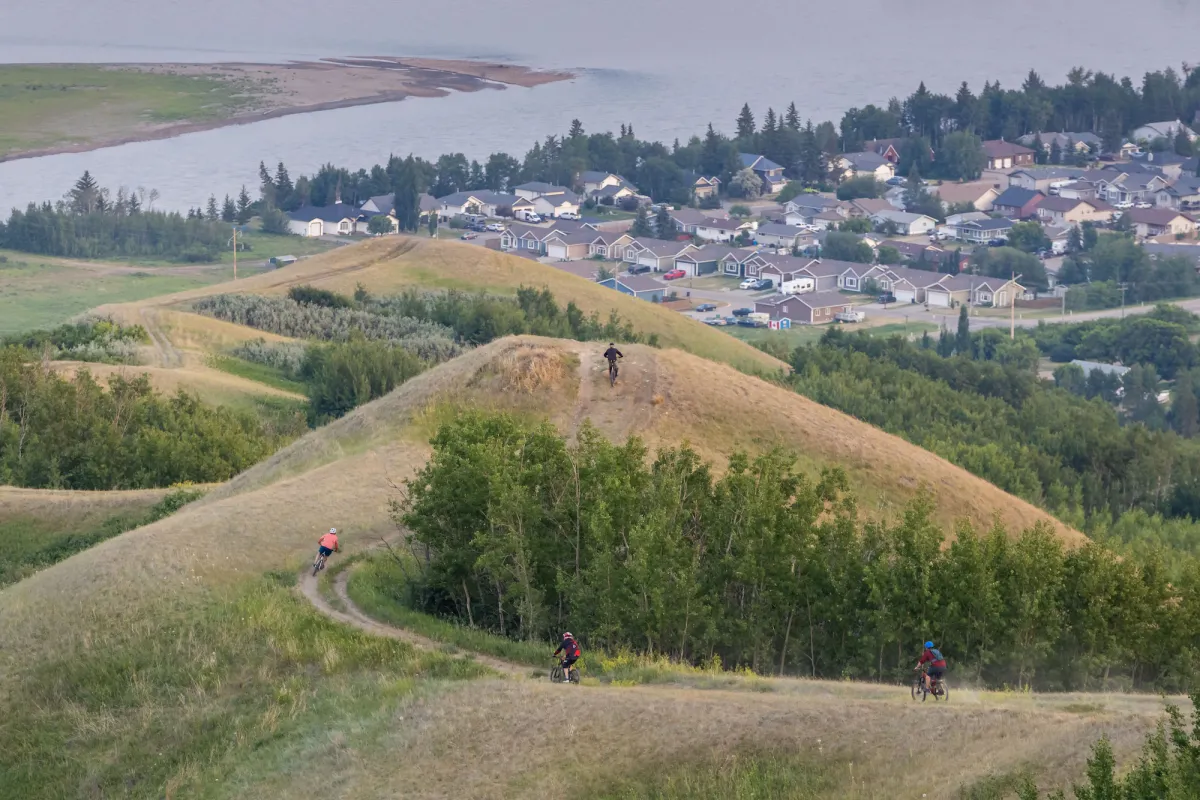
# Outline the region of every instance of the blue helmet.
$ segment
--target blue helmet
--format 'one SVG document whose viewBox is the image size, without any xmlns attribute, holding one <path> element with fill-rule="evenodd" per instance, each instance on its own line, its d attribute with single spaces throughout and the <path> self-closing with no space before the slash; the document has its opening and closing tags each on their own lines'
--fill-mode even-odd
<svg viewBox="0 0 1200 800">
<path fill-rule="evenodd" d="M 927 649 L 931 649 L 934 648 L 934 642 L 930 641 L 926 641 L 923 646 Z"/>
</svg>

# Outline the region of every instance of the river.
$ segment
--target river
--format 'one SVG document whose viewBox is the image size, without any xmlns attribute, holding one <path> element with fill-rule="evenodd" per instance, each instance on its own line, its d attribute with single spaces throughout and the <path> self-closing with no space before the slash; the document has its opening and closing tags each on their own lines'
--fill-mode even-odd
<svg viewBox="0 0 1200 800">
<path fill-rule="evenodd" d="M 908 95 L 922 79 L 932 90 L 950 93 L 965 79 L 977 93 L 985 79 L 1018 85 L 1031 67 L 1055 84 L 1075 65 L 1139 79 L 1143 72 L 1200 60 L 1200 5 L 1183 0 L 1148 0 L 1132 5 L 1111 0 L 1063 0 L 1057 3 L 926 0 L 911 4 L 866 0 L 847 6 L 791 0 L 761 0 L 742 6 L 703 0 L 610 0 L 604 3 L 488 2 L 418 3 L 407 0 L 343 7 L 316 0 L 206 0 L 200 3 L 167 4 L 157 0 L 43 0 L 0 8 L 0 62 L 267 61 L 358 55 L 398 55 L 483 59 L 576 71 L 576 79 L 530 89 L 516 88 L 319 112 L 81 153 L 0 163 L 0 208 L 59 197 L 86 168 L 105 185 L 158 188 L 162 207 L 183 208 L 257 184 L 257 163 L 285 161 L 294 176 L 329 162 L 354 168 L 371 166 L 393 153 L 432 157 L 455 150 L 479 158 L 500 149 L 520 157 L 534 141 L 565 130 L 575 117 L 589 130 L 608 130 L 630 122 L 639 136 L 669 141 L 702 132 L 709 121 L 728 132 L 741 105 L 748 101 L 757 114 L 795 101 L 803 117 L 838 120 L 846 108 Z"/>
</svg>

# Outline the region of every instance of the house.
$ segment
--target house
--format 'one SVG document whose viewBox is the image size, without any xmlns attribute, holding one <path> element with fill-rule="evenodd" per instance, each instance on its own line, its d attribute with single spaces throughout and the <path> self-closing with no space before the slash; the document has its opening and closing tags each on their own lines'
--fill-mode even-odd
<svg viewBox="0 0 1200 800">
<path fill-rule="evenodd" d="M 501 250 L 511 252 L 515 251 L 543 255 L 548 254 L 547 243 L 553 234 L 568 234 L 584 231 L 594 236 L 599 233 L 592 224 L 576 221 L 556 220 L 548 226 L 538 226 L 511 222 L 501 234 L 499 242 Z"/>
<path fill-rule="evenodd" d="M 886 267 L 879 265 L 858 264 L 856 263 L 844 270 L 838 279 L 838 288 L 848 291 L 866 291 L 868 281 L 877 281 L 878 277 L 886 272 Z"/>
<path fill-rule="evenodd" d="M 907 242 L 891 239 L 881 241 L 880 247 L 889 246 L 897 250 L 901 257 L 913 261 L 922 261 L 931 264 L 935 264 L 941 261 L 945 251 L 941 248 L 934 245 L 918 242 Z"/>
<path fill-rule="evenodd" d="M 666 287 L 653 279 L 642 276 L 632 276 L 624 275 L 607 279 L 599 282 L 601 286 L 614 289 L 622 293 L 652 302 L 658 303 L 663 301 Z"/>
<path fill-rule="evenodd" d="M 524 208 L 523 199 L 514 195 L 483 190 L 458 192 L 439 198 L 439 217 L 444 220 L 469 214 L 475 214 L 491 217 L 499 217 L 501 208 L 513 214 L 520 208 Z"/>
<path fill-rule="evenodd" d="M 1200 208 L 1200 177 L 1193 174 L 1185 174 L 1167 186 L 1157 191 L 1154 196 L 1154 202 L 1156 206 L 1182 210 Z"/>
<path fill-rule="evenodd" d="M 713 219 L 728 219 L 728 214 L 721 209 L 703 210 L 685 207 L 679 209 L 669 210 L 668 214 L 675 223 L 681 233 L 694 236 L 698 224 Z"/>
<path fill-rule="evenodd" d="M 895 165 L 900 159 L 899 151 L 908 140 L 903 138 L 873 139 L 863 143 L 863 151 L 876 153 Z M 934 151 L 930 147 L 929 154 L 930 160 L 934 159 Z"/>
<path fill-rule="evenodd" d="M 623 259 L 627 263 L 647 266 L 656 271 L 663 272 L 675 269 L 675 258 L 698 248 L 688 242 L 656 240 L 652 239 L 633 239 L 625 248 Z"/>
<path fill-rule="evenodd" d="M 560 261 L 583 260 L 590 255 L 590 248 L 597 235 L 597 231 L 584 229 L 570 232 L 553 231 L 545 238 L 544 243 L 546 255 Z"/>
<path fill-rule="evenodd" d="M 720 184 L 720 179 L 716 177 L 697 176 L 693 181 L 691 186 L 692 198 L 697 201 L 718 195 Z"/>
<path fill-rule="evenodd" d="M 883 211 L 903 210 L 893 205 L 887 198 L 860 198 L 849 202 L 847 210 L 850 218 L 868 218 L 873 214 Z"/>
<path fill-rule="evenodd" d="M 1057 196 L 1064 197 L 1071 199 L 1084 199 L 1089 200 L 1098 199 L 1099 195 L 1099 190 L 1097 184 L 1090 180 L 1082 179 L 1058 187 L 1055 191 Z"/>
<path fill-rule="evenodd" d="M 675 268 L 682 270 L 690 277 L 696 277 L 717 272 L 720 268 L 722 259 L 734 252 L 740 253 L 747 257 L 753 254 L 748 250 L 740 251 L 734 248 L 725 247 L 718 245 L 706 245 L 699 248 L 695 248 L 675 258 Z"/>
<path fill-rule="evenodd" d="M 838 313 L 851 311 L 851 305 L 843 294 L 836 291 L 824 291 L 792 295 L 780 294 L 756 301 L 755 312 L 768 314 L 772 321 L 779 322 L 786 320 L 791 324 L 801 324 L 805 325 L 831 323 Z"/>
<path fill-rule="evenodd" d="M 772 247 L 789 249 L 801 246 L 801 240 L 804 240 L 805 244 L 811 243 L 811 236 L 807 231 L 795 226 L 777 223 L 763 223 L 758 225 L 755 235 L 755 240 L 758 245 Z"/>
<path fill-rule="evenodd" d="M 838 182 L 857 177 L 872 177 L 878 181 L 883 182 L 895 177 L 895 164 L 876 152 L 868 152 L 843 153 L 833 158 L 833 172 Z"/>
<path fill-rule="evenodd" d="M 822 230 L 839 224 L 850 216 L 848 207 L 837 202 L 836 203 L 823 206 L 811 206 L 801 205 L 793 206 L 794 210 L 787 210 L 787 205 L 785 205 L 784 223 L 792 226 L 807 225 Z"/>
<path fill-rule="evenodd" d="M 1187 235 L 1197 231 L 1197 222 L 1190 217 L 1180 212 L 1166 208 L 1132 208 L 1124 212 L 1132 224 L 1136 235 L 1142 238 L 1163 235 Z"/>
<path fill-rule="evenodd" d="M 746 277 L 759 277 L 770 281 L 779 292 L 794 294 L 818 290 L 818 277 L 808 270 L 807 266 L 812 263 L 813 259 L 793 257 L 789 255 L 772 255 L 760 252 L 745 263 Z"/>
<path fill-rule="evenodd" d="M 762 190 L 763 194 L 773 194 L 781 190 L 787 182 L 783 175 L 784 167 L 760 155 L 739 153 L 742 167 L 751 169 L 762 181 L 763 185 Z"/>
<path fill-rule="evenodd" d="M 807 212 L 816 213 L 841 206 L 842 202 L 835 197 L 812 192 L 803 192 L 784 204 L 784 213 L 802 213 Z"/>
<path fill-rule="evenodd" d="M 548 195 L 540 195 L 529 200 L 533 207 L 533 212 L 544 218 L 554 218 L 564 214 L 578 215 L 580 210 L 580 198 L 573 192 L 568 192 Z"/>
<path fill-rule="evenodd" d="M 962 183 L 946 183 L 930 188 L 930 192 L 940 200 L 946 208 L 968 202 L 976 211 L 991 211 L 995 200 L 999 194 L 999 190 L 995 184 L 989 181 L 974 181 Z"/>
<path fill-rule="evenodd" d="M 539 196 L 549 196 L 567 194 L 575 194 L 567 187 L 555 185 L 543 182 L 534 181 L 521 184 L 512 188 L 512 193 L 519 197 L 531 200 Z"/>
<path fill-rule="evenodd" d="M 1158 139 L 1164 139 L 1173 140 L 1177 136 L 1180 129 L 1184 131 L 1190 140 L 1195 141 L 1198 136 L 1193 130 L 1177 119 L 1172 121 L 1148 123 L 1134 130 L 1130 136 L 1131 141 L 1148 143 Z"/>
<path fill-rule="evenodd" d="M 1112 169 L 1100 171 L 1104 174 L 1096 179 L 1097 193 L 1098 198 L 1119 207 L 1128 204 L 1152 202 L 1158 191 L 1171 183 L 1161 174 L 1136 170 Z"/>
<path fill-rule="evenodd" d="M 979 211 L 974 211 L 955 214 L 946 217 L 945 223 L 945 227 L 952 229 L 963 223 L 982 221 L 992 219 L 989 215 Z"/>
<path fill-rule="evenodd" d="M 1174 180 L 1180 177 L 1190 159 L 1171 151 L 1150 152 L 1134 156 L 1125 167 L 1160 174 L 1168 180 Z M 1194 174 L 1194 168 L 1188 174 Z"/>
<path fill-rule="evenodd" d="M 1047 195 L 1053 194 L 1059 188 L 1084 177 L 1087 171 L 1079 168 L 1061 167 L 1031 167 L 1017 170 L 1009 174 L 1009 186 L 1015 186 L 1029 190 L 1039 191 Z"/>
<path fill-rule="evenodd" d="M 982 143 L 986 158 L 986 168 L 990 170 L 1007 170 L 1016 167 L 1029 166 L 1033 165 L 1035 152 L 1031 149 L 1015 143 L 1002 140 L 988 140 Z"/>
<path fill-rule="evenodd" d="M 704 241 L 715 242 L 729 242 L 739 237 L 743 232 L 748 236 L 752 236 L 758 223 L 752 221 L 733 218 L 705 218 L 695 224 L 695 237 Z"/>
<path fill-rule="evenodd" d="M 969 299 L 971 304 L 977 306 L 986 306 L 1001 308 L 1010 306 L 1026 292 L 1025 287 L 1011 279 L 975 276 L 975 282 Z"/>
<path fill-rule="evenodd" d="M 1010 279 L 985 277 L 976 275 L 960 274 L 943 276 L 937 282 L 926 287 L 926 302 L 931 306 L 948 307 L 965 304 L 981 306 L 1008 307 L 1025 289 Z"/>
<path fill-rule="evenodd" d="M 955 227 L 955 237 L 961 240 L 978 244 L 984 244 L 994 240 L 1007 240 L 1013 226 L 1013 220 L 1006 218 L 998 218 L 985 220 L 964 222 Z"/>
<path fill-rule="evenodd" d="M 1093 371 L 1098 371 L 1107 376 L 1114 376 L 1121 379 L 1131 368 L 1119 365 L 1075 359 L 1070 362 L 1073 365 L 1078 366 L 1083 372 L 1086 379 Z"/>
<path fill-rule="evenodd" d="M 927 288 L 948 276 L 942 273 L 903 267 L 888 266 L 879 274 L 872 276 L 882 291 L 892 293 L 899 303 L 925 303 Z"/>
<path fill-rule="evenodd" d="M 1051 152 L 1056 143 L 1060 152 L 1065 154 L 1072 153 L 1079 155 L 1083 155 L 1093 152 L 1099 153 L 1101 146 L 1101 138 L 1095 134 L 1090 132 L 1043 132 L 1039 134 L 1028 134 L 1020 137 L 1016 140 L 1021 144 L 1028 147 L 1034 147 L 1035 142 L 1040 139 L 1043 150 L 1047 153 Z"/>
<path fill-rule="evenodd" d="M 719 270 L 723 275 L 731 277 L 758 277 L 758 270 L 767 263 L 756 251 L 739 248 L 730 248 L 719 260 Z M 706 249 L 712 245 L 706 245 Z"/>
<path fill-rule="evenodd" d="M 592 194 L 608 187 L 625 186 L 631 188 L 635 194 L 637 189 L 623 177 L 617 174 L 600 171 L 583 171 L 579 176 L 577 184 L 584 194 Z"/>
<path fill-rule="evenodd" d="M 1114 209 L 1103 201 L 1074 199 L 1057 196 L 1052 196 L 1045 199 L 1037 206 L 1036 213 L 1039 220 L 1044 224 L 1064 225 L 1071 226 L 1087 221 L 1106 223 L 1111 221 Z"/>
<path fill-rule="evenodd" d="M 1035 216 L 1038 205 L 1047 198 L 1042 192 L 1014 186 L 1010 186 L 1001 193 L 996 199 L 993 206 L 993 212 L 1015 219 L 1023 219 Z"/>
<path fill-rule="evenodd" d="M 897 234 L 906 236 L 927 234 L 934 230 L 937 224 L 935 219 L 924 215 L 900 211 L 880 211 L 870 217 L 873 224 L 886 227 L 890 224 L 895 227 Z"/>
<path fill-rule="evenodd" d="M 350 204 L 338 203 L 327 206 L 305 206 L 287 213 L 289 220 L 289 229 L 291 233 L 307 237 L 319 237 L 329 235 L 348 235 L 359 232 L 360 222 L 366 218 L 361 210 Z M 361 231 L 365 231 L 364 224 Z"/>
<path fill-rule="evenodd" d="M 1050 253 L 1053 255 L 1062 255 L 1066 253 L 1070 241 L 1071 235 L 1074 225 L 1050 225 L 1048 224 L 1043 226 L 1043 232 L 1050 242 Z"/>
<path fill-rule="evenodd" d="M 618 261 L 623 260 L 626 247 L 633 242 L 633 238 L 626 233 L 602 231 L 598 231 L 589 246 L 589 256 Z"/>
</svg>

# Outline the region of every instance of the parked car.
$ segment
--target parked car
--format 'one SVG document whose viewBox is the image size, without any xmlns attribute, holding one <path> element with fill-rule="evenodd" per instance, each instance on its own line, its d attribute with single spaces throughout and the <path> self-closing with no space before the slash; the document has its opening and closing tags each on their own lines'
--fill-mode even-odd
<svg viewBox="0 0 1200 800">
<path fill-rule="evenodd" d="M 460 238 L 463 240 L 468 240 L 477 238 L 477 234 L 474 232 L 468 232 L 463 234 Z"/>
<path fill-rule="evenodd" d="M 719 316 L 715 316 L 702 320 L 703 323 L 712 326 L 725 326 L 727 323 L 725 319 Z"/>
<path fill-rule="evenodd" d="M 755 288 L 758 282 L 758 279 L 752 278 L 745 278 L 739 285 L 739 289 L 743 289 L 743 290 Z"/>
<path fill-rule="evenodd" d="M 734 317 L 743 317 L 747 316 L 752 313 L 753 313 L 753 309 L 744 307 L 735 309 L 731 312 Z"/>
<path fill-rule="evenodd" d="M 628 271 L 629 275 L 637 275 L 646 273 L 651 271 L 651 267 L 646 265 L 637 264 L 629 266 Z"/>
<path fill-rule="evenodd" d="M 712 303 L 704 303 L 699 305 L 695 309 L 695 311 L 700 312 L 709 312 L 713 311 L 717 308 L 716 304 Z"/>
<path fill-rule="evenodd" d="M 558 219 L 569 220 L 580 220 L 580 215 L 574 212 L 568 212 L 570 211 L 558 214 Z"/>
<path fill-rule="evenodd" d="M 468 230 L 478 232 L 483 232 L 486 230 L 486 226 L 482 223 L 470 223 L 467 227 Z"/>
<path fill-rule="evenodd" d="M 768 327 L 768 323 L 760 320 L 756 320 L 743 317 L 737 321 L 737 325 L 742 327 L 759 328 Z"/>
<path fill-rule="evenodd" d="M 905 178 L 899 176 L 895 176 L 888 179 L 884 182 L 890 186 L 898 186 L 902 185 L 906 182 Z"/>
<path fill-rule="evenodd" d="M 856 311 L 845 311 L 835 314 L 834 319 L 840 323 L 851 323 L 862 322 L 866 316 L 864 312 Z"/>
<path fill-rule="evenodd" d="M 1004 246 L 1008 243 L 1003 239 L 993 239 L 988 242 L 988 247 L 999 247 Z"/>
<path fill-rule="evenodd" d="M 767 279 L 759 279 L 753 288 L 757 290 L 765 290 L 773 288 L 774 284 L 771 280 Z"/>
<path fill-rule="evenodd" d="M 503 232 L 506 228 L 500 223 L 491 223 L 485 226 L 485 230 L 489 232 Z"/>
<path fill-rule="evenodd" d="M 1148 209 L 1153 207 L 1152 203 L 1144 202 L 1140 202 L 1135 205 L 1136 208 L 1141 209 Z"/>
<path fill-rule="evenodd" d="M 663 280 L 673 280 L 686 277 L 687 273 L 681 269 L 676 269 L 666 272 L 663 276 Z"/>
<path fill-rule="evenodd" d="M 878 295 L 877 302 L 884 305 L 897 302 L 896 297 L 891 293 L 886 293 Z"/>
</svg>

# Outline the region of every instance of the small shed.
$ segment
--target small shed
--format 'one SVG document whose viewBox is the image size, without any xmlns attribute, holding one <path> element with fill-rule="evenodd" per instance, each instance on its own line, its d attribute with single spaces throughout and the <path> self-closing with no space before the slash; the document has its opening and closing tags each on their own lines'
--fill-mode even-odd
<svg viewBox="0 0 1200 800">
<path fill-rule="evenodd" d="M 294 263 L 298 260 L 295 256 L 289 255 L 284 255 L 271 258 L 269 263 L 276 268 L 287 266 Z"/>
<path fill-rule="evenodd" d="M 600 284 L 618 291 L 647 301 L 659 303 L 663 301 L 666 287 L 654 280 L 643 276 L 624 275 L 600 281 Z"/>
</svg>

